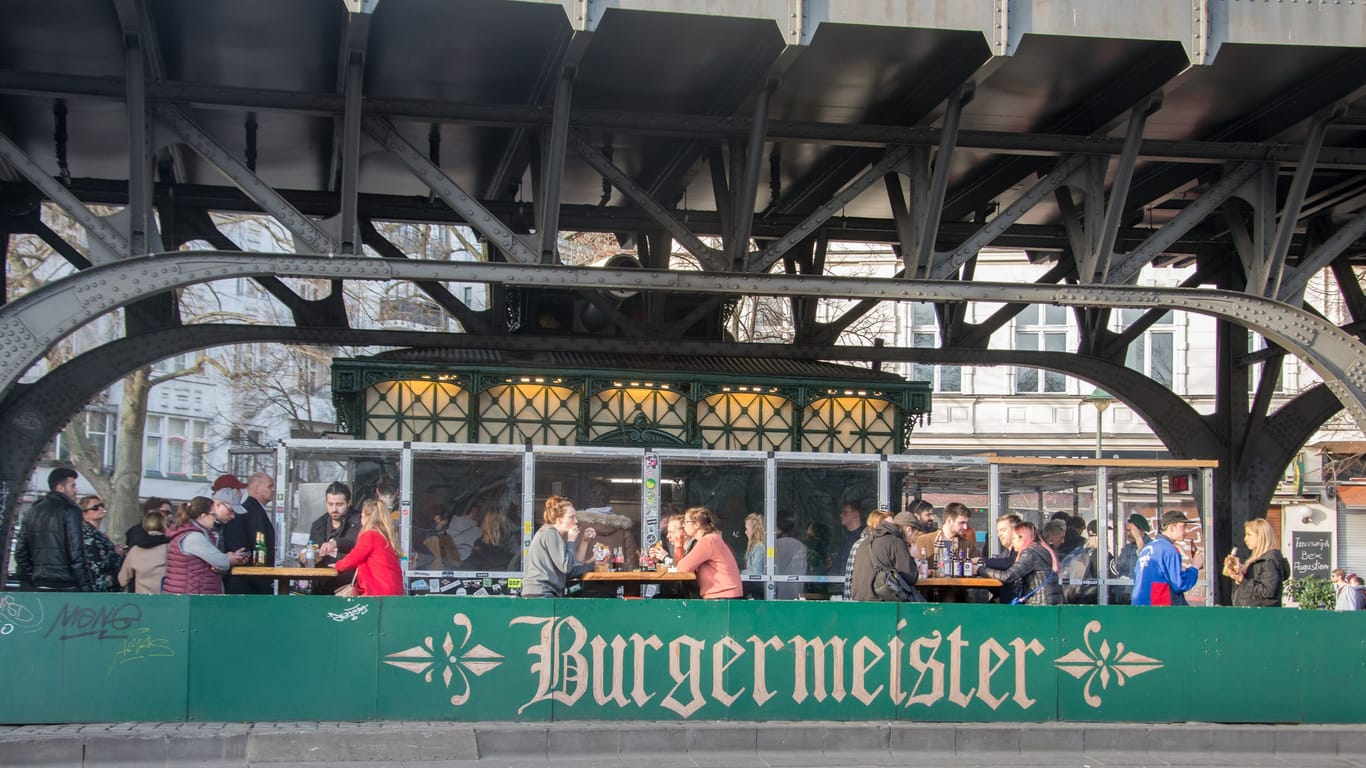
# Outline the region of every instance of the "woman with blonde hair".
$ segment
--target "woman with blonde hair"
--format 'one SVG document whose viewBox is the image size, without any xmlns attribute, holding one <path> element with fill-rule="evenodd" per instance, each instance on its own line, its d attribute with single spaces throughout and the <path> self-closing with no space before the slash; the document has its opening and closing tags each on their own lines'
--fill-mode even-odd
<svg viewBox="0 0 1366 768">
<path fill-rule="evenodd" d="M 1253 518 L 1245 524 L 1244 542 L 1250 553 L 1246 562 L 1240 562 L 1235 552 L 1231 553 L 1225 560 L 1223 572 L 1236 583 L 1233 592 L 1233 605 L 1240 607 L 1281 607 L 1283 584 L 1290 574 L 1288 563 L 1278 549 L 1273 547 L 1274 532 L 1268 521 L 1262 518 Z"/>
<path fill-rule="evenodd" d="M 525 597 L 562 597 L 569 579 L 580 576 L 593 568 L 591 560 L 591 546 L 597 534 L 590 527 L 581 535 L 576 509 L 572 500 L 561 496 L 552 496 L 546 502 L 544 510 L 544 524 L 533 537 L 526 559 L 521 594 Z"/>
<path fill-rule="evenodd" d="M 763 575 L 766 569 L 766 534 L 763 517 L 755 512 L 745 516 L 745 531 L 747 538 L 744 573 L 748 575 Z"/>
<path fill-rule="evenodd" d="M 715 518 L 707 507 L 691 507 L 684 512 L 683 522 L 685 535 L 690 536 L 694 545 L 676 565 L 679 572 L 695 572 L 701 596 L 705 599 L 728 598 L 741 598 L 743 594 L 738 565 L 734 554 L 716 528 Z"/>
<path fill-rule="evenodd" d="M 141 524 L 134 529 L 137 533 L 130 533 L 129 538 L 131 544 L 118 575 L 119 584 L 126 588 L 132 586 L 137 594 L 160 594 L 167 566 L 167 549 L 169 541 L 165 534 L 165 520 L 159 506 L 144 513 Z"/>
<path fill-rule="evenodd" d="M 362 503 L 361 516 L 361 528 L 354 548 L 335 565 L 338 572 L 356 570 L 354 585 L 356 596 L 399 596 L 405 593 L 398 555 L 398 541 L 387 505 L 379 499 L 372 499 Z"/>
</svg>

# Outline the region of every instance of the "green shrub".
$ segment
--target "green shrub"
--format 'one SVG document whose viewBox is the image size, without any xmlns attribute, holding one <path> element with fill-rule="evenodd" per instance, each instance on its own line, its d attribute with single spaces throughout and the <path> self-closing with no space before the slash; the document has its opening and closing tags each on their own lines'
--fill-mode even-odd
<svg viewBox="0 0 1366 768">
<path fill-rule="evenodd" d="M 1296 601 L 1302 609 L 1329 610 L 1335 608 L 1335 595 L 1332 583 L 1329 579 L 1312 575 L 1299 579 L 1291 579 L 1285 583 L 1285 594 Z"/>
</svg>

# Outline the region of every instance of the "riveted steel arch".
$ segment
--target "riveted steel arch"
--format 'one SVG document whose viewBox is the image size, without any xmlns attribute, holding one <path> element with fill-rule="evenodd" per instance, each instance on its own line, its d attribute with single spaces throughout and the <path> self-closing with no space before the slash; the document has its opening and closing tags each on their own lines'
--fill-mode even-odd
<svg viewBox="0 0 1366 768">
<path fill-rule="evenodd" d="M 1273 300 L 1230 291 L 1116 286 L 1059 286 L 863 278 L 624 270 L 467 262 L 402 262 L 364 258 L 198 251 L 163 254 L 94 267 L 38 289 L 0 309 L 0 393 L 7 393 L 23 372 L 66 335 L 92 319 L 151 294 L 218 279 L 272 275 L 311 278 L 370 280 L 439 280 L 578 289 L 614 288 L 742 295 L 838 297 L 897 301 L 1050 303 L 1069 306 L 1148 307 L 1178 309 L 1222 318 L 1254 331 L 1306 361 L 1345 406 L 1359 426 L 1366 427 L 1366 350 L 1354 337 L 1325 320 Z"/>
</svg>

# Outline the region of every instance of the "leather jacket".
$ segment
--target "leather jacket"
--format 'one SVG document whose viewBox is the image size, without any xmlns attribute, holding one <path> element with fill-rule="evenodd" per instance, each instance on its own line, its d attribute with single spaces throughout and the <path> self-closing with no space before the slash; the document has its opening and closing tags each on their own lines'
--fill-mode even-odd
<svg viewBox="0 0 1366 768">
<path fill-rule="evenodd" d="M 39 588 L 92 591 L 93 579 L 86 563 L 82 538 L 82 515 L 78 504 L 63 493 L 53 491 L 33 505 L 25 516 L 15 553 L 17 576 L 25 588 Z"/>
</svg>

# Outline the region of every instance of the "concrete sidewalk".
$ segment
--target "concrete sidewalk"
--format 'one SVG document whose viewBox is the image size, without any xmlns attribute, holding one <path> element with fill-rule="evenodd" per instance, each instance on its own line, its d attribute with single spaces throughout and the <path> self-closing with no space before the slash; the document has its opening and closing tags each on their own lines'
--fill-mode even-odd
<svg viewBox="0 0 1366 768">
<path fill-rule="evenodd" d="M 814 768 L 818 766 L 935 766 L 941 768 L 1012 765 L 1127 766 L 1334 766 L 1366 768 L 1366 726 L 1240 726 L 1201 724 L 1099 724 L 1065 723 L 987 724 L 794 722 L 745 723 L 631 722 L 615 724 L 563 722 L 553 724 L 404 722 L 145 723 L 0 726 L 0 766 L 275 766 L 376 765 L 433 768 L 517 768 L 542 764 L 647 768 Z"/>
</svg>

